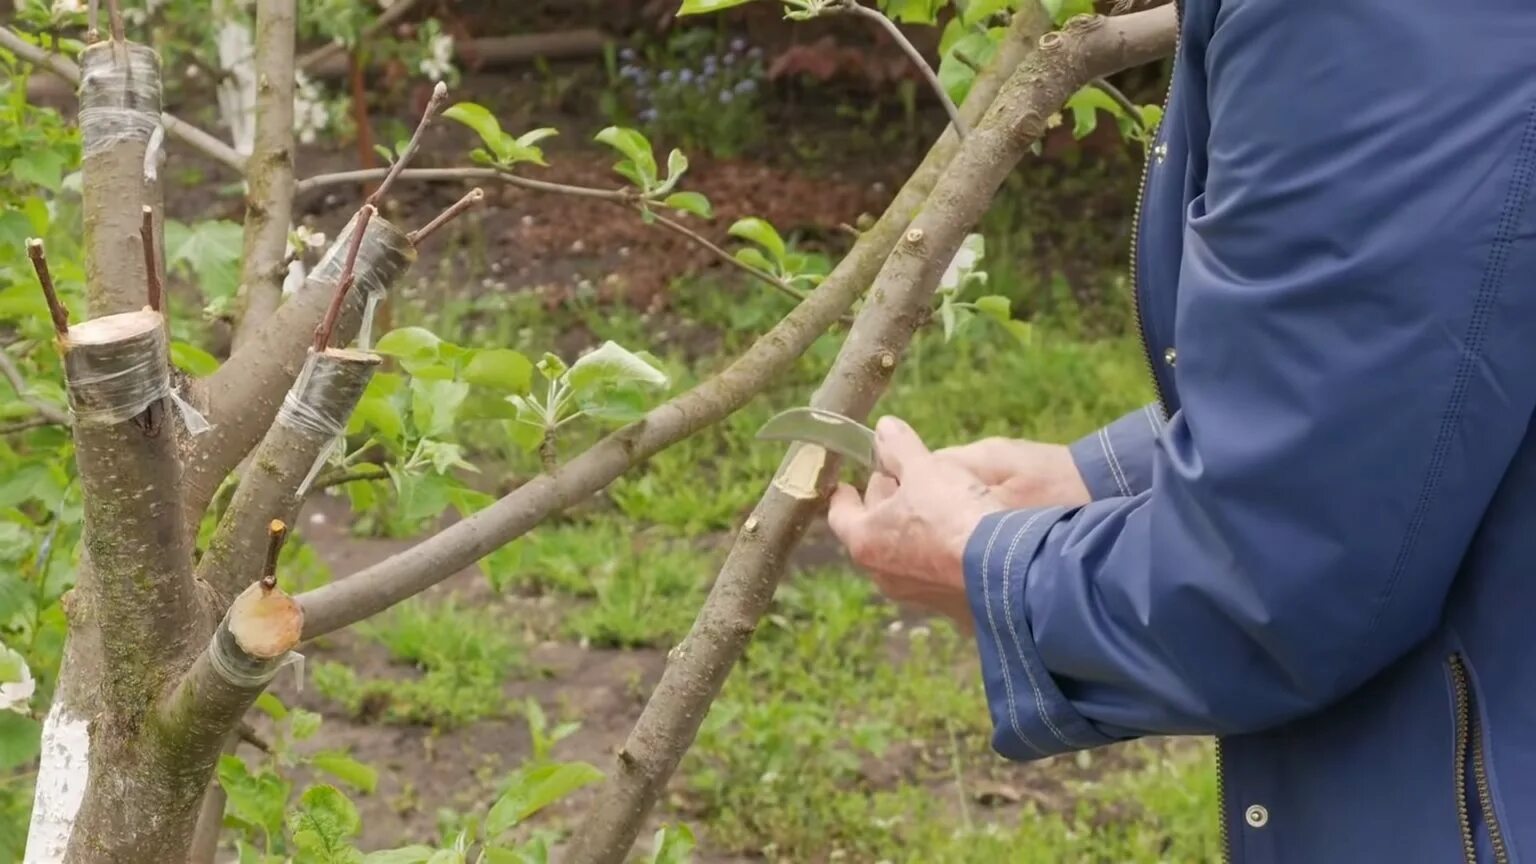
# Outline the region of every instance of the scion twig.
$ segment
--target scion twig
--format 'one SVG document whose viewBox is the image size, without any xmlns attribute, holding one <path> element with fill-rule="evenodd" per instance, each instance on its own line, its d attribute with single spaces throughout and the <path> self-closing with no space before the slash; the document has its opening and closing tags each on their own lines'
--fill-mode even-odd
<svg viewBox="0 0 1536 864">
<path fill-rule="evenodd" d="M 481 188 L 476 187 L 421 228 L 408 234 L 407 238 L 414 247 L 465 211 L 482 201 L 485 195 Z"/>
<path fill-rule="evenodd" d="M 100 37 L 98 23 L 99 25 L 99 0 L 89 0 L 88 6 L 87 29 L 85 36 L 85 40 L 87 44 L 92 44 L 98 41 Z"/>
<path fill-rule="evenodd" d="M 968 134 L 969 130 L 957 107 L 940 81 L 936 73 L 913 43 L 907 38 L 894 21 L 879 11 L 863 6 L 855 0 L 842 0 L 841 4 L 829 8 L 870 20 L 881 26 L 910 59 L 920 72 L 943 106 L 958 136 L 962 139 Z"/>
<path fill-rule="evenodd" d="M 55 332 L 61 339 L 67 336 L 69 315 L 66 307 L 61 303 L 54 286 L 48 266 L 43 240 L 39 238 L 32 238 L 27 241 L 28 253 L 49 307 Z"/>
<path fill-rule="evenodd" d="M 421 119 L 403 152 L 401 152 L 378 187 L 367 199 L 367 203 L 376 207 L 380 204 L 385 194 L 416 153 L 426 130 L 430 126 L 447 95 L 447 85 L 440 81 L 435 85 Z"/>
<path fill-rule="evenodd" d="M 371 204 L 364 204 L 360 210 L 356 229 L 349 246 L 343 269 L 330 305 L 321 323 L 316 329 L 313 347 L 316 352 L 324 351 L 329 343 L 347 293 L 353 281 L 356 261 L 368 224 L 376 210 Z"/>
<path fill-rule="evenodd" d="M 163 301 L 163 286 L 158 270 L 155 251 L 153 208 L 145 204 L 142 208 L 142 221 L 140 232 L 146 269 L 147 287 L 147 302 L 150 309 L 164 314 Z"/>
<path fill-rule="evenodd" d="M 120 45 L 125 41 L 125 29 L 119 0 L 108 0 L 108 6 L 112 41 Z"/>
<path fill-rule="evenodd" d="M 288 532 L 286 524 L 281 519 L 272 519 L 268 527 L 268 544 L 265 562 L 262 572 L 261 584 L 265 589 L 269 590 L 275 587 L 277 578 L 276 573 L 277 565 L 281 550 Z"/>
</svg>

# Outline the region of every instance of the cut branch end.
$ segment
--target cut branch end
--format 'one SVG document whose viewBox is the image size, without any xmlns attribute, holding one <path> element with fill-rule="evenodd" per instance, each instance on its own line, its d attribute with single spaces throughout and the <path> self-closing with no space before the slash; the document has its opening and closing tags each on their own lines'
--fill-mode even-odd
<svg viewBox="0 0 1536 864">
<path fill-rule="evenodd" d="M 264 589 L 269 591 L 276 587 L 276 569 L 281 550 L 288 533 L 287 524 L 280 519 L 272 519 L 268 527 L 268 544 L 266 558 L 260 583 Z"/>
<path fill-rule="evenodd" d="M 483 201 L 484 197 L 483 189 L 476 187 L 424 226 L 408 235 L 409 242 L 414 246 L 427 238 L 468 209 Z"/>
</svg>

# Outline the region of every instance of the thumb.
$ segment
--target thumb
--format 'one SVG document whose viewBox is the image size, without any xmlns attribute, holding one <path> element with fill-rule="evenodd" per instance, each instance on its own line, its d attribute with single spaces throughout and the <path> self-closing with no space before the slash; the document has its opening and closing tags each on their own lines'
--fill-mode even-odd
<svg viewBox="0 0 1536 864">
<path fill-rule="evenodd" d="M 913 428 L 898 418 L 888 415 L 879 420 L 876 426 L 876 447 L 879 461 L 885 473 L 891 474 L 899 481 L 915 466 L 932 456 L 930 451 Z"/>
</svg>

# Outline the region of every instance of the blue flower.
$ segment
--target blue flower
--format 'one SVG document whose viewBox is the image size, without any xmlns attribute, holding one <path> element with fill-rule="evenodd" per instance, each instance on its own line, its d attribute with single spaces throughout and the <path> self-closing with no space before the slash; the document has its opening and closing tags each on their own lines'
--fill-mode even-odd
<svg viewBox="0 0 1536 864">
<path fill-rule="evenodd" d="M 746 50 L 746 43 L 744 39 L 737 37 L 731 41 L 730 46 L 731 51 L 738 53 L 740 53 Z"/>
<path fill-rule="evenodd" d="M 683 84 L 688 84 L 693 80 L 694 74 L 692 70 L 686 68 L 679 71 L 678 76 L 678 81 Z"/>
<path fill-rule="evenodd" d="M 705 71 L 713 71 L 717 66 L 717 58 L 713 55 L 707 55 L 703 62 L 703 67 Z"/>
<path fill-rule="evenodd" d="M 619 72 L 621 78 L 628 79 L 638 79 L 640 73 L 639 69 L 631 65 L 623 65 Z"/>
<path fill-rule="evenodd" d="M 635 51 L 630 48 L 625 48 L 620 53 L 620 59 L 627 63 L 631 62 L 635 59 L 636 55 Z"/>
<path fill-rule="evenodd" d="M 736 55 L 732 54 L 728 54 L 723 57 L 722 62 L 727 66 L 733 65 L 736 59 Z"/>
<path fill-rule="evenodd" d="M 666 84 L 671 82 L 673 75 L 672 70 L 669 69 L 663 70 L 659 73 L 658 77 L 659 83 Z"/>
<path fill-rule="evenodd" d="M 733 95 L 730 90 L 722 90 L 719 95 L 719 100 L 722 104 L 726 104 L 732 101 Z"/>
<path fill-rule="evenodd" d="M 643 122 L 650 123 L 655 122 L 659 117 L 657 110 L 653 108 L 648 108 L 639 113 L 639 117 Z"/>
<path fill-rule="evenodd" d="M 756 81 L 750 79 L 746 79 L 739 82 L 735 87 L 736 93 L 746 94 L 755 91 L 757 86 Z"/>
</svg>

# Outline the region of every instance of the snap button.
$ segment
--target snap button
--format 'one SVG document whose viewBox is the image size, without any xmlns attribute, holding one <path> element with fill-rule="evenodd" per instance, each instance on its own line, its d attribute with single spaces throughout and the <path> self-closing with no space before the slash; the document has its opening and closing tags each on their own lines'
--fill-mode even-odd
<svg viewBox="0 0 1536 864">
<path fill-rule="evenodd" d="M 1168 151 L 1167 143 L 1159 143 L 1154 147 L 1153 151 L 1156 161 L 1160 164 L 1165 161 Z"/>
<path fill-rule="evenodd" d="M 1163 359 L 1168 366 L 1174 366 L 1176 363 L 1177 354 L 1176 349 L 1172 347 L 1168 347 L 1163 354 Z"/>
<path fill-rule="evenodd" d="M 1267 809 L 1261 805 L 1250 805 L 1245 812 L 1245 820 L 1250 827 L 1257 828 L 1262 828 L 1266 826 L 1269 819 L 1269 815 Z"/>
</svg>

